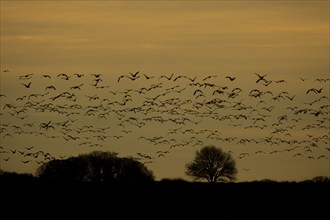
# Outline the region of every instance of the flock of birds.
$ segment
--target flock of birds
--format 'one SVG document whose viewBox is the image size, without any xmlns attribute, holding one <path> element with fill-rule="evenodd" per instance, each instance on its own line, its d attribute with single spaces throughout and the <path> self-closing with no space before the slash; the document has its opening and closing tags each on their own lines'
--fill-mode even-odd
<svg viewBox="0 0 330 220">
<path fill-rule="evenodd" d="M 63 159 L 78 153 L 96 150 L 114 150 L 135 158 L 146 164 L 169 158 L 171 154 L 179 154 L 180 149 L 190 148 L 194 151 L 203 146 L 211 144 L 222 147 L 239 160 L 259 155 L 270 158 L 275 155 L 289 155 L 294 160 L 323 160 L 327 164 L 330 139 L 330 119 L 329 78 L 321 78 L 309 79 L 300 77 L 294 78 L 295 82 L 289 82 L 285 79 L 274 79 L 269 74 L 252 73 L 248 76 L 249 82 L 245 79 L 240 81 L 240 75 L 222 75 L 218 74 L 193 76 L 176 74 L 154 75 L 138 71 L 117 76 L 99 73 L 85 74 L 87 73 L 31 74 L 16 75 L 9 70 L 1 72 L 2 88 L 0 92 L 1 110 L 0 115 L 1 119 L 0 130 L 1 140 L 0 153 L 3 166 L 14 159 L 20 164 L 36 166 L 54 159 Z M 250 171 L 249 167 L 242 167 L 241 171 Z"/>
</svg>

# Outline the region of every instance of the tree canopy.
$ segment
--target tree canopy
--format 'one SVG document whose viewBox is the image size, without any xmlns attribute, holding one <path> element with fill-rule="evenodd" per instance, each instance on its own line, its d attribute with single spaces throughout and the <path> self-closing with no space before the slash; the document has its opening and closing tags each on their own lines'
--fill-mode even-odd
<svg viewBox="0 0 330 220">
<path fill-rule="evenodd" d="M 83 154 L 63 160 L 52 160 L 38 167 L 36 174 L 41 180 L 51 181 L 74 182 L 137 182 L 150 181 L 154 180 L 154 176 L 152 172 L 145 167 L 145 165 L 138 161 L 132 158 L 123 158 L 117 157 L 117 153 L 111 152 L 94 151 L 87 154 Z"/>
<path fill-rule="evenodd" d="M 236 179 L 237 172 L 236 163 L 234 159 L 230 153 L 224 151 L 220 148 L 216 148 L 215 146 L 206 146 L 196 151 L 195 157 L 193 161 L 186 164 L 186 174 L 192 177 L 196 180 L 202 179 L 206 179 L 207 181 L 212 183 L 217 182 L 225 182 L 232 181 Z"/>
</svg>

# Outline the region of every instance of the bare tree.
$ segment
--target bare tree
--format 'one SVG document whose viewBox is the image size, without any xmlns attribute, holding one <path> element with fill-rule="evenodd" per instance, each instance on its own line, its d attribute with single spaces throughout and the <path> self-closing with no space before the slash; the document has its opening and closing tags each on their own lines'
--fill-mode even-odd
<svg viewBox="0 0 330 220">
<path fill-rule="evenodd" d="M 206 146 L 196 152 L 195 159 L 191 162 L 186 164 L 186 175 L 193 177 L 195 180 L 204 179 L 211 183 L 218 182 L 225 182 L 232 181 L 236 179 L 237 172 L 236 163 L 234 159 L 230 153 L 224 151 L 220 148 L 216 148 L 215 146 Z"/>
</svg>

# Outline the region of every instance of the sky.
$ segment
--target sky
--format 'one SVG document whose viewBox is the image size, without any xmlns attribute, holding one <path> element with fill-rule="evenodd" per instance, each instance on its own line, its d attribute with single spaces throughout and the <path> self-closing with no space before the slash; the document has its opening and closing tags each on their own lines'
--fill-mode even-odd
<svg viewBox="0 0 330 220">
<path fill-rule="evenodd" d="M 191 179 L 184 174 L 185 164 L 193 160 L 196 150 L 207 145 L 213 145 L 233 154 L 238 167 L 238 181 L 248 181 L 264 179 L 299 181 L 321 175 L 330 176 L 329 139 L 330 135 L 329 100 L 329 1 L 63 1 L 1 1 L 0 78 L 1 120 L 0 124 L 1 170 L 34 173 L 39 164 L 53 158 L 64 158 L 97 150 L 118 152 L 120 156 L 132 156 L 142 161 L 154 174 L 156 179 L 169 178 Z"/>
</svg>

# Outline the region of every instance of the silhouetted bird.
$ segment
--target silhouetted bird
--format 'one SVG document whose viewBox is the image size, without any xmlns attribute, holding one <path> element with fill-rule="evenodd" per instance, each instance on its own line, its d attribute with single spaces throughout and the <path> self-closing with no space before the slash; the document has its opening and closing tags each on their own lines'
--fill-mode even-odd
<svg viewBox="0 0 330 220">
<path fill-rule="evenodd" d="M 20 83 L 23 85 L 27 88 L 30 88 L 31 86 L 31 82 L 27 83 L 29 84 Z"/>
</svg>

